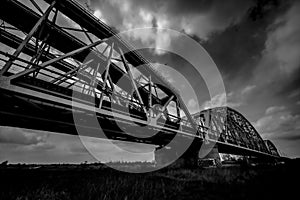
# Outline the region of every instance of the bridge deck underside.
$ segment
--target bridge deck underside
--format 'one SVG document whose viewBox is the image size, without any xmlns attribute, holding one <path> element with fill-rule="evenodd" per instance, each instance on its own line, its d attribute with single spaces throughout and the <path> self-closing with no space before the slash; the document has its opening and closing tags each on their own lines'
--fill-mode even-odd
<svg viewBox="0 0 300 200">
<path fill-rule="evenodd" d="M 64 107 L 61 104 L 53 105 L 51 101 L 47 102 L 37 99 L 33 99 L 29 96 L 20 95 L 18 96 L 11 92 L 1 91 L 1 98 L 3 103 L 5 103 L 5 109 L 1 108 L 0 115 L 1 119 L 0 125 L 18 127 L 45 131 L 49 131 L 74 135 L 78 135 L 78 132 L 84 132 L 83 136 L 111 139 L 123 141 L 142 143 L 151 144 L 159 146 L 168 145 L 176 133 L 176 131 L 172 132 L 167 130 L 162 131 L 154 137 L 137 137 L 136 132 L 132 135 L 129 133 L 124 131 L 128 125 L 125 121 L 119 122 L 117 126 L 124 126 L 119 129 L 113 129 L 114 125 L 116 119 L 112 119 L 111 116 L 103 114 L 88 116 L 92 113 L 83 113 L 82 117 L 89 121 L 89 117 L 92 121 L 96 117 L 99 121 L 99 126 L 92 127 L 83 123 L 75 126 L 74 123 L 72 111 L 72 107 Z M 247 148 L 242 148 L 236 145 L 232 145 L 219 141 L 212 141 L 210 142 L 217 142 L 219 153 L 226 153 L 240 155 L 251 155 L 266 158 L 270 158 L 275 157 L 268 154 Z M 193 140 L 193 137 L 183 135 L 182 140 Z M 193 130 L 192 129 L 185 131 L 189 132 Z M 142 135 L 143 130 L 138 134 Z"/>
</svg>

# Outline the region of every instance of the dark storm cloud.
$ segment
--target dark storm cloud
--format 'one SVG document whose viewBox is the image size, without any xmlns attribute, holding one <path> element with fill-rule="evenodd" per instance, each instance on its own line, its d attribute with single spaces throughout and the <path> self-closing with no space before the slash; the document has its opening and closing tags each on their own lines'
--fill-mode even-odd
<svg viewBox="0 0 300 200">
<path fill-rule="evenodd" d="M 162 9 L 166 11 L 170 15 L 192 15 L 196 14 L 212 12 L 217 13 L 218 17 L 216 18 L 227 18 L 241 12 L 249 6 L 253 2 L 250 0 L 243 1 L 235 0 L 229 0 L 225 1 L 219 0 L 156 0 L 152 1 L 146 0 L 131 0 L 132 4 L 138 7 L 142 7 L 147 8 L 150 10 L 156 11 Z"/>
<path fill-rule="evenodd" d="M 284 87 L 280 87 L 279 85 L 279 91 L 275 94 L 278 96 L 283 96 L 288 97 L 292 99 L 300 99 L 300 65 L 299 68 L 294 72 L 290 78 L 291 79 L 285 79 L 285 82 Z"/>
<path fill-rule="evenodd" d="M 129 2 L 134 6 L 137 7 L 142 7 L 151 10 L 156 11 L 160 9 L 163 9 L 168 11 L 168 13 L 173 14 L 182 14 L 199 12 L 203 12 L 208 10 L 212 8 L 216 2 L 222 2 L 222 1 L 200 0 L 190 0 L 186 1 L 182 0 L 155 0 L 151 1 L 147 0 L 125 0 Z M 115 0 L 91 0 L 87 2 L 92 6 L 93 7 L 100 6 L 101 8 L 101 5 L 110 1 L 114 4 L 119 2 L 121 1 Z M 82 2 L 86 2 L 85 0 L 79 0 Z"/>
<path fill-rule="evenodd" d="M 290 5 L 285 2 L 280 2 L 274 3 L 274 1 L 258 1 L 255 6 L 251 7 L 240 23 L 229 27 L 225 31 L 212 35 L 208 41 L 200 41 L 208 52 L 212 57 L 221 71 L 224 78 L 233 82 L 234 79 L 238 85 L 241 81 L 246 82 L 253 77 L 253 72 L 261 58 L 262 54 L 266 47 L 265 43 L 268 36 L 268 30 L 270 25 L 275 20 L 277 16 L 285 12 Z M 225 83 L 229 83 L 226 79 Z"/>
<path fill-rule="evenodd" d="M 109 1 L 105 0 L 93 0 L 89 2 L 90 6 L 94 11 L 98 10 L 102 15 L 98 17 L 105 21 L 110 25 L 113 26 L 122 31 L 131 28 L 160 25 L 166 28 L 170 28 L 181 31 L 182 30 L 190 34 L 195 34 L 201 38 L 207 39 L 210 33 L 223 30 L 232 24 L 238 23 L 249 8 L 253 5 L 253 1 L 248 1 L 230 0 L 225 2 L 220 0 L 212 1 L 204 0 L 200 1 L 196 0 L 187 1 L 181 0 L 158 0 L 154 1 L 142 0 L 113 0 Z M 151 23 L 145 20 L 145 16 L 151 17 Z"/>
<path fill-rule="evenodd" d="M 92 0 L 89 5 L 95 10 L 100 9 L 101 14 L 100 18 L 106 21 L 120 30 L 143 27 L 156 26 L 178 30 L 182 30 L 200 41 L 216 63 L 225 79 L 225 83 L 227 87 L 236 87 L 241 81 L 245 82 L 251 79 L 253 72 L 261 58 L 261 54 L 265 48 L 265 43 L 268 36 L 269 27 L 279 15 L 285 12 L 289 8 L 291 3 L 287 1 L 266 0 L 262 1 L 241 1 L 237 0 L 223 1 L 201 1 L 193 0 L 189 1 L 175 0 L 158 0 L 154 1 L 142 0 Z M 151 33 L 147 34 L 142 33 L 133 35 L 132 38 L 138 39 L 147 44 L 152 43 L 154 47 L 161 46 L 166 47 L 172 45 L 170 41 L 171 36 L 160 33 Z"/>
<path fill-rule="evenodd" d="M 266 33 L 264 32 L 264 28 L 257 26 L 256 27 L 254 23 L 250 22 L 239 26 L 230 27 L 219 35 L 213 37 L 202 45 L 205 47 L 205 48 L 212 57 L 220 70 L 224 78 L 230 80 L 242 79 L 246 78 L 250 78 L 253 70 L 260 57 L 261 52 L 264 48 L 264 42 L 266 37 Z M 226 79 L 224 83 L 228 83 Z M 252 38 L 256 37 L 256 39 Z"/>
<path fill-rule="evenodd" d="M 273 92 L 273 98 L 284 99 L 288 103 L 291 99 L 295 103 L 299 98 L 300 90 L 299 92 L 300 76 L 300 20 L 299 22 L 300 15 L 300 5 L 299 1 L 295 1 L 286 12 L 277 16 L 272 24 L 269 26 L 267 38 L 265 42 L 265 48 L 263 52 L 263 55 L 254 72 L 256 75 L 255 81 L 260 83 L 264 89 Z"/>
</svg>

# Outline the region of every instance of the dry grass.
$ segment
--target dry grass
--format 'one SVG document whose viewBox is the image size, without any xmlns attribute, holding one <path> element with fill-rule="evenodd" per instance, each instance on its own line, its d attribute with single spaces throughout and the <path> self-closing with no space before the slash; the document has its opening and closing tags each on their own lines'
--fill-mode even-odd
<svg viewBox="0 0 300 200">
<path fill-rule="evenodd" d="M 107 200 L 114 199 L 219 199 L 277 199 L 281 197 L 287 199 L 289 195 L 295 195 L 297 186 L 295 182 L 299 177 L 299 165 L 293 164 L 292 165 L 274 166 L 266 166 L 246 168 L 233 167 L 217 169 L 213 168 L 209 169 L 164 169 L 158 172 L 142 174 L 134 174 L 124 173 L 101 166 L 91 166 L 87 165 L 77 166 L 68 165 L 64 166 L 48 166 L 35 169 L 8 167 L 0 169 L 0 199 L 28 200 L 35 199 L 48 199 L 52 200 L 57 199 L 61 200 L 68 199 L 72 199 L 76 200 L 83 199 L 103 199 Z"/>
</svg>

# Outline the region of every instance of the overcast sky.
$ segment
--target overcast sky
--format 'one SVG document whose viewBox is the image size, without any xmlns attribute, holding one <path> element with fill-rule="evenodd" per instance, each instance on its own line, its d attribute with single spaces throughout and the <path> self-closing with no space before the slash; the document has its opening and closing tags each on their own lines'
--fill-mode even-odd
<svg viewBox="0 0 300 200">
<path fill-rule="evenodd" d="M 102 20 L 110 26 L 122 31 L 134 28 L 150 27 L 167 28 L 173 29 L 187 34 L 202 45 L 217 65 L 221 73 L 226 88 L 227 104 L 225 103 L 223 94 L 216 95 L 209 99 L 206 86 L 201 78 L 194 76 L 193 71 L 188 68 L 189 64 L 172 53 L 155 50 L 158 46 L 172 49 L 176 43 L 176 38 L 167 32 L 161 31 L 128 35 L 130 40 L 146 44 L 155 47 L 153 51 L 145 51 L 145 56 L 152 62 L 166 64 L 187 77 L 191 85 L 196 87 L 203 95 L 197 94 L 200 109 L 227 105 L 241 112 L 255 127 L 263 138 L 272 140 L 280 151 L 291 157 L 300 156 L 300 87 L 300 1 L 247 1 L 233 0 L 223 1 L 189 0 L 98 0 L 88 1 L 80 0 L 80 3 L 87 3 L 95 16 Z M 79 139 L 73 136 L 5 127 L 0 128 L 0 160 L 8 160 L 12 162 L 37 162 L 42 163 L 95 161 L 83 147 Z M 153 160 L 153 153 L 132 155 L 128 156 L 126 152 L 111 146 L 108 141 L 98 140 L 97 147 L 103 156 L 103 161 L 114 160 Z M 162 75 L 182 93 L 191 112 L 198 112 L 196 99 L 185 93 L 185 86 L 176 78 L 176 74 L 172 70 L 160 69 Z M 139 150 L 140 146 L 126 144 Z M 188 47 L 182 46 L 188 52 Z M 29 3 L 25 0 L 25 4 Z"/>
</svg>

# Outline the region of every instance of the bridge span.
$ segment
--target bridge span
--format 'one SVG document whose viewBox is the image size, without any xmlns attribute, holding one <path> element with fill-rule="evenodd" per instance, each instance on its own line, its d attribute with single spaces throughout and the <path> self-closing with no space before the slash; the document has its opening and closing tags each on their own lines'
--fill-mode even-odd
<svg viewBox="0 0 300 200">
<path fill-rule="evenodd" d="M 264 141 L 252 125 L 239 112 L 227 107 L 220 107 L 202 111 L 197 114 L 191 115 L 179 94 L 166 80 L 154 70 L 152 65 L 137 52 L 124 40 L 116 36 L 117 32 L 92 15 L 89 11 L 73 0 L 45 0 L 41 1 L 31 0 L 31 4 L 27 5 L 15 0 L 2 0 L 0 10 L 0 41 L 1 45 L 0 58 L 0 97 L 1 101 L 0 112 L 0 125 L 50 131 L 76 135 L 81 129 L 85 136 L 110 138 L 109 139 L 151 144 L 155 145 L 159 148 L 169 145 L 170 141 L 177 135 L 182 141 L 194 140 L 190 153 L 204 144 L 216 144 L 218 152 L 255 156 L 270 159 L 282 159 L 275 146 L 269 141 Z M 61 23 L 62 19 L 71 21 L 69 28 Z M 99 125 L 94 127 L 89 124 L 89 120 L 96 120 Z M 175 113 L 169 112 L 170 107 L 177 108 Z M 14 12 L 23 17 L 15 17 Z M 151 135 L 154 132 L 158 134 Z"/>
</svg>

